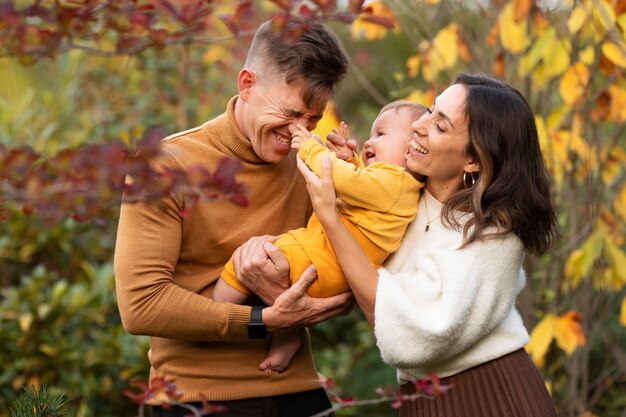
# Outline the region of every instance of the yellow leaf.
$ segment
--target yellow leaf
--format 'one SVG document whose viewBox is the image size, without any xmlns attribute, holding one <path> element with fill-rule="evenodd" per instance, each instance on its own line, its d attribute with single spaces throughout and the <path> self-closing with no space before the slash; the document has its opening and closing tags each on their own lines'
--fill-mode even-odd
<svg viewBox="0 0 626 417">
<path fill-rule="evenodd" d="M 427 4 L 432 5 L 439 4 L 441 0 L 417 0 L 417 2 L 418 4 L 422 2 L 426 3 Z"/>
<path fill-rule="evenodd" d="M 614 64 L 622 68 L 626 68 L 626 43 L 618 44 L 610 41 L 606 41 L 602 46 L 602 52 L 604 56 L 608 59 Z"/>
<path fill-rule="evenodd" d="M 583 26 L 589 18 L 588 8 L 582 4 L 575 7 L 572 11 L 567 21 L 567 25 L 568 29 L 572 35 L 576 34 Z"/>
<path fill-rule="evenodd" d="M 352 23 L 352 39 L 359 39 L 374 40 L 383 38 L 387 35 L 388 29 L 382 25 L 366 21 L 366 16 L 378 16 L 388 18 L 394 25 L 394 30 L 398 29 L 397 19 L 392 10 L 381 1 L 375 1 L 368 4 L 367 7 L 371 12 L 362 14 Z"/>
<path fill-rule="evenodd" d="M 585 65 L 579 62 L 570 67 L 561 78 L 559 86 L 559 92 L 567 105 L 572 105 L 580 99 L 585 91 L 589 78 L 589 70 Z"/>
<path fill-rule="evenodd" d="M 612 151 L 610 155 L 606 160 L 606 165 L 602 173 L 602 179 L 605 184 L 609 185 L 618 179 L 622 172 L 623 162 L 616 158 Z"/>
<path fill-rule="evenodd" d="M 422 57 L 422 75 L 426 81 L 433 81 L 441 71 L 451 68 L 457 63 L 459 55 L 459 47 L 458 26 L 453 23 L 440 30 L 431 42 L 427 41 L 422 41 L 419 46 L 419 53 Z"/>
<path fill-rule="evenodd" d="M 316 127 L 312 132 L 318 135 L 325 141 L 328 134 L 331 133 L 332 129 L 338 127 L 340 123 L 340 120 L 338 116 L 333 102 L 329 102 L 323 114 L 322 118 L 318 123 Z"/>
<path fill-rule="evenodd" d="M 589 46 L 579 53 L 579 61 L 588 66 L 590 65 L 594 62 L 595 58 L 595 51 L 594 47 L 590 46 Z"/>
<path fill-rule="evenodd" d="M 613 206 L 615 210 L 615 211 L 622 219 L 626 221 L 626 186 L 624 186 L 614 199 Z"/>
<path fill-rule="evenodd" d="M 502 10 L 498 18 L 498 22 L 500 30 L 500 40 L 504 48 L 513 53 L 518 53 L 525 49 L 529 42 L 530 38 L 528 35 L 528 23 L 527 19 L 522 19 L 520 22 L 516 21 L 516 0 L 510 0 Z"/>
<path fill-rule="evenodd" d="M 205 54 L 202 59 L 204 63 L 211 64 L 218 62 L 231 57 L 232 53 L 229 48 L 221 44 L 212 44 L 207 47 Z"/>
<path fill-rule="evenodd" d="M 564 123 L 568 122 L 572 111 L 570 107 L 566 105 L 564 105 L 555 108 L 549 115 L 547 120 L 547 124 L 549 131 L 555 131 L 559 129 Z"/>
<path fill-rule="evenodd" d="M 518 67 L 518 72 L 521 77 L 524 77 L 530 73 L 546 55 L 546 50 L 549 44 L 554 41 L 556 33 L 556 29 L 552 28 L 549 28 L 537 38 L 528 52 L 521 57 Z"/>
<path fill-rule="evenodd" d="M 410 77 L 415 77 L 419 74 L 419 70 L 421 62 L 421 58 L 420 54 L 415 54 L 410 57 L 409 58 L 406 63 L 407 72 L 409 76 Z"/>
<path fill-rule="evenodd" d="M 622 326 L 626 327 L 626 297 L 624 297 L 623 301 L 622 299 L 621 310 L 620 315 L 619 322 Z"/>
<path fill-rule="evenodd" d="M 545 360 L 545 356 L 550 345 L 555 336 L 555 330 L 556 316 L 552 314 L 547 314 L 534 328 L 531 333 L 529 342 L 525 348 L 528 353 L 537 367 L 543 367 Z"/>
<path fill-rule="evenodd" d="M 24 313 L 20 315 L 19 314 L 18 320 L 19 326 L 22 332 L 26 333 L 29 330 L 34 318 L 32 314 L 30 313 Z"/>
<path fill-rule="evenodd" d="M 615 12 L 612 6 L 608 1 L 604 0 L 595 0 L 593 4 L 592 10 L 596 21 L 601 24 L 606 31 L 610 30 L 615 26 L 616 18 Z"/>
<path fill-rule="evenodd" d="M 429 89 L 428 91 L 414 90 L 406 97 L 406 101 L 407 100 L 421 104 L 430 107 L 434 100 L 435 93 L 434 89 Z"/>
<path fill-rule="evenodd" d="M 548 153 L 549 149 L 548 138 L 547 130 L 544 118 L 541 116 L 535 116 L 535 121 L 537 128 L 539 141 L 541 149 L 544 154 Z"/>
<path fill-rule="evenodd" d="M 578 286 L 582 278 L 589 276 L 596 261 L 601 257 L 602 251 L 602 246 L 604 229 L 600 227 L 587 239 L 581 247 L 571 252 L 565 264 L 564 273 L 565 278 L 574 288 Z"/>
<path fill-rule="evenodd" d="M 606 258 L 608 265 L 614 272 L 614 276 L 618 278 L 618 282 L 614 282 L 619 286 L 618 290 L 622 288 L 626 283 L 626 254 L 616 245 L 611 236 L 607 234 L 604 240 L 605 246 Z"/>
<path fill-rule="evenodd" d="M 549 44 L 544 57 L 544 64 L 546 67 L 545 74 L 550 78 L 561 75 L 567 70 L 570 65 L 570 58 L 571 42 L 566 39 L 561 39 L 555 38 L 553 42 Z"/>
<path fill-rule="evenodd" d="M 586 338 L 580 324 L 581 316 L 578 312 L 571 310 L 557 318 L 555 325 L 555 338 L 558 346 L 570 357 L 578 346 L 584 346 L 586 342 Z"/>
<path fill-rule="evenodd" d="M 456 24 L 452 23 L 439 31 L 433 40 L 432 47 L 432 52 L 433 60 L 437 60 L 439 68 L 447 69 L 455 65 L 458 59 L 458 27 Z"/>
<path fill-rule="evenodd" d="M 611 85 L 608 90 L 611 100 L 611 104 L 607 118 L 609 120 L 613 120 L 619 123 L 626 122 L 626 89 L 620 87 L 616 85 Z"/>
<path fill-rule="evenodd" d="M 617 24 L 621 30 L 622 36 L 622 40 L 623 38 L 625 42 L 626 40 L 626 13 L 622 13 L 617 17 L 616 22 Z"/>
</svg>

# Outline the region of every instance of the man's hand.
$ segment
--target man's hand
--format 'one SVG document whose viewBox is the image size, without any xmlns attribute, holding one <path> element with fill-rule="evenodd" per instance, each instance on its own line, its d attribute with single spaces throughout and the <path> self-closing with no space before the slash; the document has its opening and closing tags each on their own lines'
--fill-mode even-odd
<svg viewBox="0 0 626 417">
<path fill-rule="evenodd" d="M 290 284 L 289 275 L 290 267 L 287 259 L 277 246 L 272 244 L 279 236 L 266 236 L 253 237 L 237 249 L 234 255 L 234 268 L 239 281 L 268 305 L 272 305 L 280 294 L 288 288 Z"/>
<path fill-rule="evenodd" d="M 316 269 L 312 264 L 303 273 L 300 279 L 290 288 L 281 294 L 275 301 L 273 306 L 263 309 L 263 321 L 269 331 L 306 326 L 312 326 L 333 316 L 344 314 L 353 306 L 352 292 L 347 292 L 327 298 L 315 298 L 306 294 L 306 290 L 317 277 Z"/>
<path fill-rule="evenodd" d="M 326 144 L 329 150 L 333 151 L 337 156 L 339 158 L 344 160 L 352 158 L 358 150 L 358 148 L 356 140 L 350 138 L 349 127 L 343 120 L 340 124 L 339 128 L 333 128 L 331 133 L 327 134 L 327 140 Z"/>
</svg>

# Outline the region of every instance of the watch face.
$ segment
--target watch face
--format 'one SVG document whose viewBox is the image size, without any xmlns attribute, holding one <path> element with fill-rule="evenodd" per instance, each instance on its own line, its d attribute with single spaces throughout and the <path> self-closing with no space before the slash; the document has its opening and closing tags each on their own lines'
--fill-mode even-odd
<svg viewBox="0 0 626 417">
<path fill-rule="evenodd" d="M 252 307 L 251 311 L 251 315 L 250 322 L 248 325 L 248 334 L 250 338 L 257 339 L 261 339 L 265 338 L 267 334 L 266 327 L 262 319 L 262 307 Z"/>
</svg>

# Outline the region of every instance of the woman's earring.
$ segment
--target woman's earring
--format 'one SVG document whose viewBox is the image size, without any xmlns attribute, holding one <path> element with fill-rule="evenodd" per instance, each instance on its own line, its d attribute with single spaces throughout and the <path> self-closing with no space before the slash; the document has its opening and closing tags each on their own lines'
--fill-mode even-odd
<svg viewBox="0 0 626 417">
<path fill-rule="evenodd" d="M 470 188 L 475 184 L 476 180 L 473 173 L 469 173 L 471 184 L 468 185 L 468 183 L 467 179 L 468 173 L 466 172 L 464 172 L 463 177 L 463 183 L 465 187 L 466 188 Z"/>
</svg>

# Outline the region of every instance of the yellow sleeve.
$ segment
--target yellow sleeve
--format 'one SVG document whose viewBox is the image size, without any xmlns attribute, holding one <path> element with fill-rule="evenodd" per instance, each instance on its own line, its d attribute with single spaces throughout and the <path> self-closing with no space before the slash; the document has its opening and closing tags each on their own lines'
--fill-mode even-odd
<svg viewBox="0 0 626 417">
<path fill-rule="evenodd" d="M 404 183 L 407 178 L 407 173 L 403 168 L 385 163 L 376 163 L 366 168 L 362 168 L 337 158 L 335 154 L 313 139 L 309 139 L 303 143 L 299 152 L 300 157 L 319 177 L 321 173 L 321 164 L 324 157 L 330 155 L 332 163 L 332 174 L 336 192 L 338 197 L 348 204 L 364 208 L 369 210 L 385 212 L 390 210 L 395 204 L 405 187 Z"/>
</svg>

